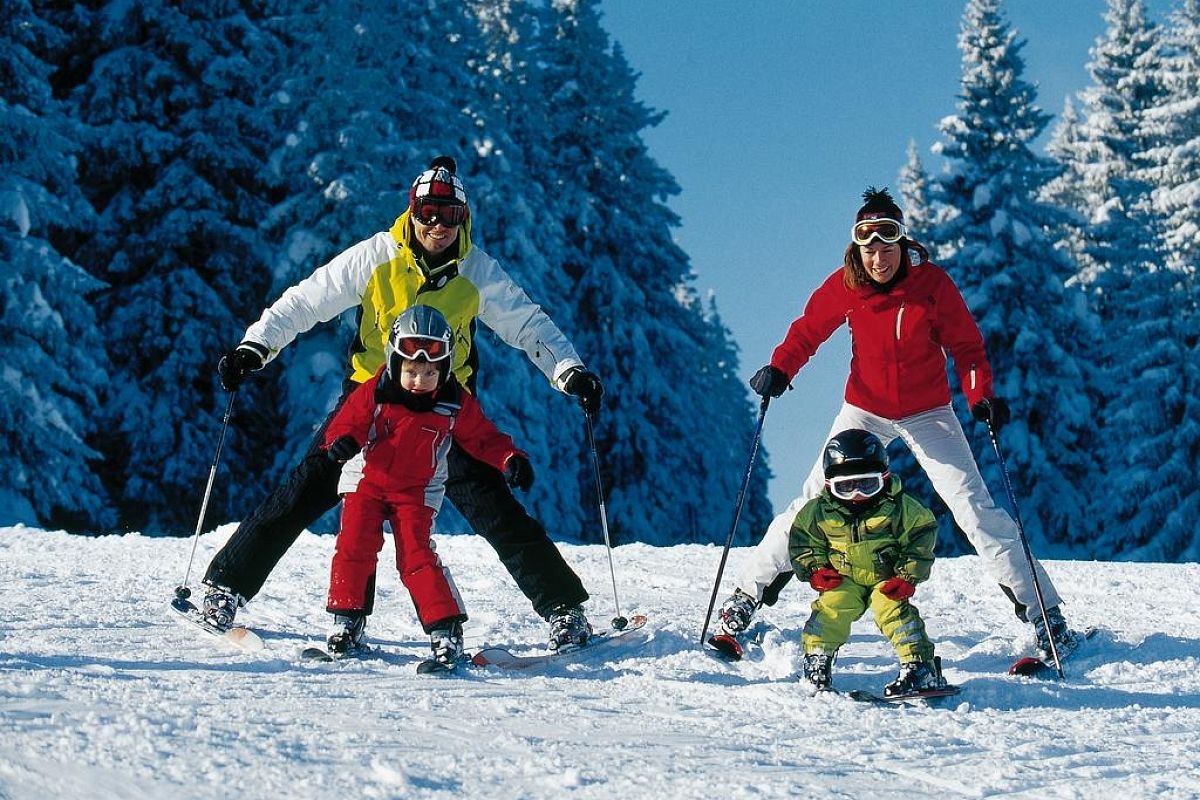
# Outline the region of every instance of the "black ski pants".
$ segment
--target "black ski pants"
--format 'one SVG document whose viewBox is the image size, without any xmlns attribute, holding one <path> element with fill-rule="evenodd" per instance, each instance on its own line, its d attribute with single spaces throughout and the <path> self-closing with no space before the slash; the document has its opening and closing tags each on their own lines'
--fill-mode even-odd
<svg viewBox="0 0 1200 800">
<path fill-rule="evenodd" d="M 540 616 L 547 619 L 556 606 L 582 604 L 589 596 L 542 526 L 518 502 L 498 470 L 473 458 L 454 443 L 448 453 L 446 495 L 474 530 L 491 545 L 508 571 Z M 209 565 L 204 582 L 228 588 L 249 599 L 256 595 L 272 570 L 302 531 L 339 502 L 337 488 L 341 467 L 327 458 L 320 446 L 332 412 L 322 425 L 301 462 L 280 485 L 245 519 Z"/>
</svg>

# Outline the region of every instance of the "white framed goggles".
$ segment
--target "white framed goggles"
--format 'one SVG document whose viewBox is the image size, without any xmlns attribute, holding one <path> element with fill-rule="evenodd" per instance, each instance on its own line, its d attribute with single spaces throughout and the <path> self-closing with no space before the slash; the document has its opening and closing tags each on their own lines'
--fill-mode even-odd
<svg viewBox="0 0 1200 800">
<path fill-rule="evenodd" d="M 886 244 L 894 244 L 907 235 L 906 226 L 895 220 L 884 218 L 863 220 L 855 224 L 852 229 L 852 237 L 855 244 L 862 246 L 866 246 L 876 239 Z"/>
<path fill-rule="evenodd" d="M 889 473 L 873 472 L 869 473 L 850 475 L 841 475 L 826 479 L 826 484 L 831 494 L 840 499 L 849 501 L 869 499 L 883 490 Z"/>
<path fill-rule="evenodd" d="M 419 356 L 430 362 L 436 362 L 450 356 L 450 343 L 447 339 L 419 336 L 405 336 L 395 339 L 393 344 L 397 353 L 407 360 L 412 360 Z"/>
</svg>

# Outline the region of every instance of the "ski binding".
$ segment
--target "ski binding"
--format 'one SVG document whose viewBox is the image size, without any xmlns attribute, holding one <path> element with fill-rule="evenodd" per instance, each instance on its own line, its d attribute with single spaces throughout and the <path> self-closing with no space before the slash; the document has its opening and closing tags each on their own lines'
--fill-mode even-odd
<svg viewBox="0 0 1200 800">
<path fill-rule="evenodd" d="M 170 607 L 180 620 L 214 638 L 248 652 L 261 651 L 265 646 L 263 640 L 246 626 L 236 625 L 223 630 L 208 623 L 199 609 L 189 600 L 177 597 L 171 601 Z"/>
</svg>

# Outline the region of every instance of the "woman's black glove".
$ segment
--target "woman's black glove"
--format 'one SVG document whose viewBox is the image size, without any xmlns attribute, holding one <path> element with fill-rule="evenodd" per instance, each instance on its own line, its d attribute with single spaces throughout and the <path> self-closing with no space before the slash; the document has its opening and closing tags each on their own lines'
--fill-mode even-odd
<svg viewBox="0 0 1200 800">
<path fill-rule="evenodd" d="M 766 365 L 756 372 L 749 382 L 753 391 L 762 397 L 778 398 L 789 387 L 789 380 L 781 370 L 771 365 Z"/>
</svg>

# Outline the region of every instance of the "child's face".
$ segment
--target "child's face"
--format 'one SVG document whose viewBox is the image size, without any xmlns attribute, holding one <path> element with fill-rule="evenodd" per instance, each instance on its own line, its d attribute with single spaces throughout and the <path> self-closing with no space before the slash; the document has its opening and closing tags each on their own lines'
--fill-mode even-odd
<svg viewBox="0 0 1200 800">
<path fill-rule="evenodd" d="M 424 394 L 434 391 L 438 386 L 440 370 L 435 364 L 425 361 L 405 360 L 401 364 L 400 383 L 403 388 L 417 394 Z"/>
</svg>

